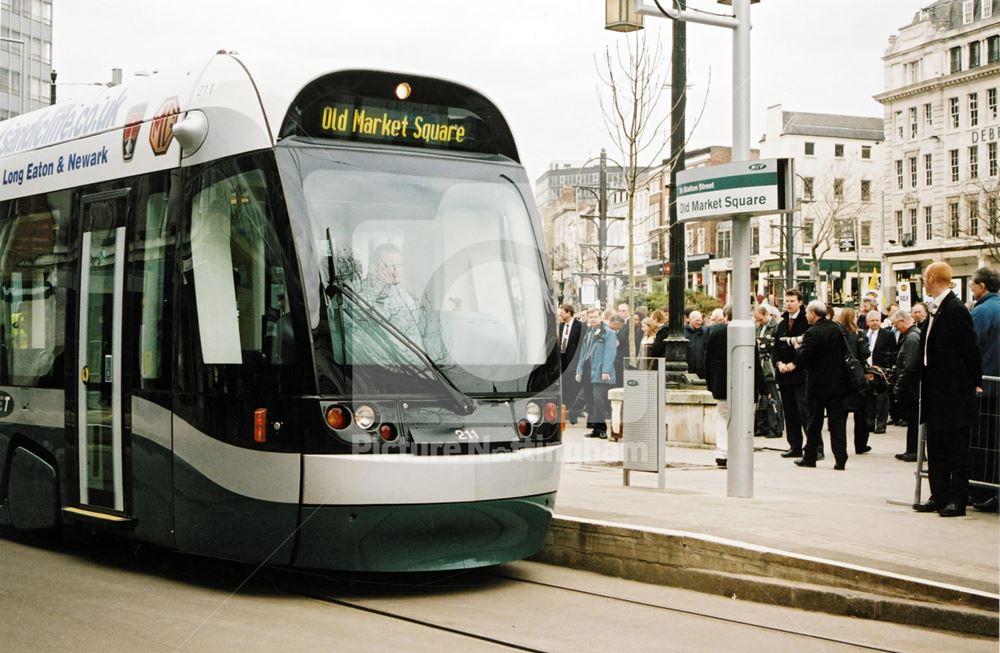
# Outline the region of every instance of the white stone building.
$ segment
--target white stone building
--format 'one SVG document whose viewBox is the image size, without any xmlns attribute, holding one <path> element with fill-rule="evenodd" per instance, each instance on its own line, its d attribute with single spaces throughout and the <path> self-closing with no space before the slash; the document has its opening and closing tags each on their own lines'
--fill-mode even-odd
<svg viewBox="0 0 1000 653">
<path fill-rule="evenodd" d="M 914 296 L 922 296 L 921 272 L 926 265 L 939 259 L 949 262 L 955 271 L 956 294 L 969 301 L 968 281 L 976 267 L 998 264 L 998 142 L 1000 138 L 997 91 L 1000 86 L 1000 0 L 939 0 L 917 13 L 911 23 L 890 38 L 884 60 L 886 90 L 875 98 L 884 105 L 886 132 L 883 185 L 885 196 L 885 298 L 894 298 L 898 282 L 907 281 L 916 285 Z"/>
<path fill-rule="evenodd" d="M 794 160 L 796 209 L 794 216 L 795 283 L 809 297 L 817 297 L 833 304 L 855 304 L 867 288 L 873 270 L 879 266 L 881 250 L 883 122 L 882 118 L 784 111 L 781 104 L 768 108 L 766 131 L 760 142 L 760 158 L 786 158 Z M 779 303 L 785 286 L 785 215 L 759 217 L 752 229 L 754 244 L 752 251 L 759 261 L 756 291 Z"/>
</svg>

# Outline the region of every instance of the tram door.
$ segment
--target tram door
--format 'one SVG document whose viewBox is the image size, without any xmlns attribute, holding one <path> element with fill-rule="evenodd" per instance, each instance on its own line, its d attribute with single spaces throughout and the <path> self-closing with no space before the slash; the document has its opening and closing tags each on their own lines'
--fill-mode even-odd
<svg viewBox="0 0 1000 653">
<path fill-rule="evenodd" d="M 122 445 L 122 305 L 126 243 L 125 227 L 128 189 L 86 196 L 82 200 L 82 255 L 79 300 L 78 396 L 77 409 L 80 504 L 118 512 L 124 512 Z"/>
</svg>

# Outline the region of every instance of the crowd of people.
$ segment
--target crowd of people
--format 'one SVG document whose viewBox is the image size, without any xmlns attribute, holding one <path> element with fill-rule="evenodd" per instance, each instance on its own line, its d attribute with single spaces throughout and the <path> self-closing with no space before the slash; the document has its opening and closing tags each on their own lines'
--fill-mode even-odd
<svg viewBox="0 0 1000 653">
<path fill-rule="evenodd" d="M 926 424 L 926 456 L 931 494 L 927 501 L 913 506 L 917 512 L 935 512 L 945 517 L 965 515 L 967 504 L 983 512 L 998 512 L 997 490 L 969 484 L 970 478 L 996 486 L 1000 469 L 997 453 L 1000 425 L 995 406 L 1000 383 L 1000 273 L 985 266 L 975 271 L 969 285 L 973 301 L 967 307 L 953 291 L 952 270 L 946 262 L 935 262 L 925 269 L 923 279 L 927 301 L 914 303 L 909 311 L 891 304 L 883 314 L 874 299 L 865 299 L 858 312 L 849 307 L 831 309 L 819 299 L 806 303 L 801 292 L 793 287 L 783 295 L 783 312 L 763 301 L 753 307 L 757 342 L 754 393 L 757 398 L 756 436 L 787 439 L 787 449 L 780 454 L 802 468 L 813 468 L 825 458 L 823 435 L 825 425 L 836 470 L 846 470 L 848 459 L 847 416 L 852 416 L 854 455 L 871 452 L 870 435 L 885 433 L 888 424 L 906 427 L 906 448 L 894 457 L 909 464 L 918 460 L 918 426 Z M 666 310 L 647 311 L 643 306 L 630 316 L 627 304 L 604 311 L 593 307 L 576 317 L 573 305 L 560 306 L 559 340 L 564 374 L 564 401 L 571 424 L 587 414 L 588 437 L 607 438 L 608 390 L 623 383 L 623 361 L 627 356 L 664 357 L 668 332 Z M 688 372 L 704 380 L 718 407 L 716 464 L 725 468 L 729 405 L 727 399 L 726 326 L 733 316 L 729 306 L 705 316 L 695 309 L 685 316 Z M 629 353 L 629 327 L 635 348 Z"/>
</svg>

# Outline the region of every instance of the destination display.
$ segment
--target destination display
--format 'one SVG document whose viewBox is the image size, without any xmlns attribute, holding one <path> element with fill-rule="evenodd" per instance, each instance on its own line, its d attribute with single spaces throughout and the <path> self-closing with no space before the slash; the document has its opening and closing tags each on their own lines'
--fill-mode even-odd
<svg viewBox="0 0 1000 653">
<path fill-rule="evenodd" d="M 369 98 L 331 97 L 314 102 L 304 110 L 299 129 L 305 135 L 320 138 L 381 143 L 404 146 L 480 152 L 490 152 L 496 150 L 492 137 L 480 117 L 465 109 L 408 102 Z"/>
<path fill-rule="evenodd" d="M 676 201 L 678 222 L 712 218 L 745 217 L 783 212 L 792 204 L 787 197 L 792 185 L 789 180 L 790 168 L 788 159 L 765 159 L 697 168 L 678 172 L 677 179 Z"/>
</svg>

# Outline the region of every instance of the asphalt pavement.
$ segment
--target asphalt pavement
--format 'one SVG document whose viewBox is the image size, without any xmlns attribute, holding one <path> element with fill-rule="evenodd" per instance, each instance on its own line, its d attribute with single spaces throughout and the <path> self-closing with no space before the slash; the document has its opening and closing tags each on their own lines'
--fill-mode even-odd
<svg viewBox="0 0 1000 653">
<path fill-rule="evenodd" d="M 666 489 L 658 490 L 656 473 L 631 472 L 631 487 L 623 487 L 622 443 L 584 437 L 582 421 L 564 432 L 565 450 L 561 481 L 555 512 L 559 516 L 597 520 L 628 526 L 649 527 L 701 534 L 997 594 L 1000 583 L 1000 532 L 998 515 L 978 513 L 970 507 L 967 516 L 950 518 L 912 511 L 916 464 L 901 462 L 893 456 L 905 449 L 905 428 L 890 426 L 886 434 L 873 434 L 870 439 L 871 452 L 861 455 L 851 454 L 844 471 L 835 470 L 831 454 L 814 469 L 798 467 L 779 455 L 787 446 L 783 439 L 755 438 L 753 498 L 728 498 L 726 470 L 716 466 L 714 450 L 667 446 Z M 927 480 L 922 480 L 922 498 L 928 497 Z M 853 432 L 849 417 L 848 439 Z"/>
</svg>

